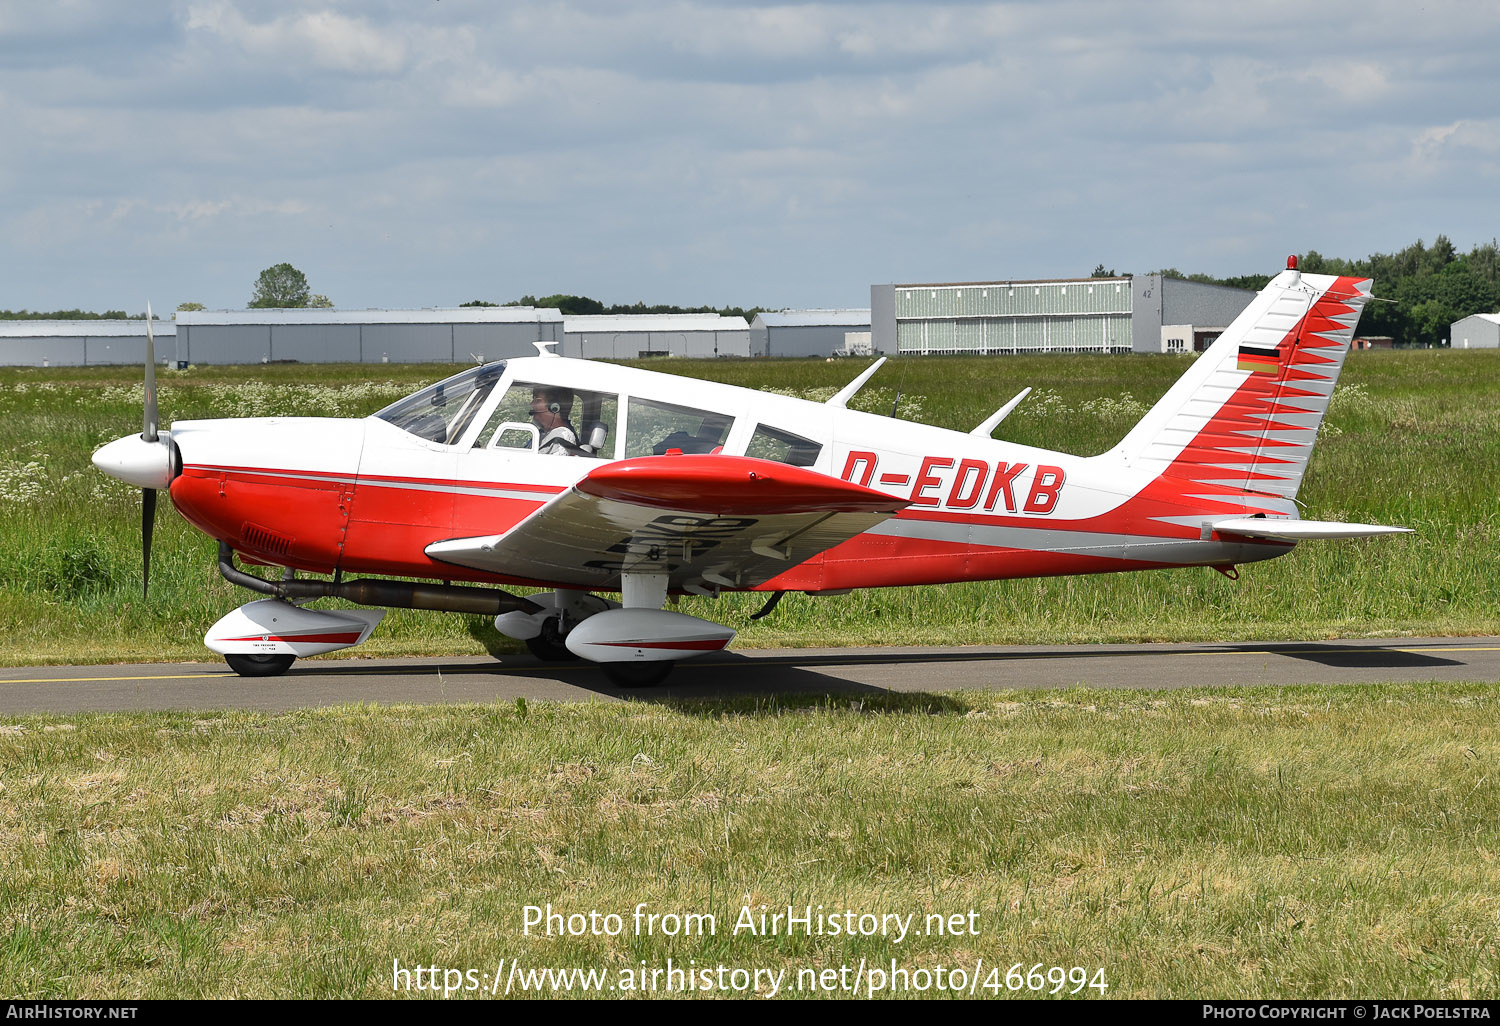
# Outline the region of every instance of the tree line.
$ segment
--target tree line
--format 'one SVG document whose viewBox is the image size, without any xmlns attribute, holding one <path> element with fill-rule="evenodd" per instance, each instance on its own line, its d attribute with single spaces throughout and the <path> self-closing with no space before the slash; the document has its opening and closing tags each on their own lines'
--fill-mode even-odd
<svg viewBox="0 0 1500 1026">
<path fill-rule="evenodd" d="M 1500 248 L 1495 241 L 1473 247 L 1468 254 L 1459 254 L 1447 236 L 1439 235 L 1431 247 L 1425 247 L 1421 240 L 1396 253 L 1373 255 L 1358 262 L 1326 257 L 1309 250 L 1302 265 L 1305 271 L 1375 278 L 1374 295 L 1396 302 L 1368 304 L 1359 329 L 1363 335 L 1390 335 L 1399 344 L 1415 345 L 1434 344 L 1449 345 L 1452 323 L 1474 314 L 1500 311 Z"/>
<path fill-rule="evenodd" d="M 129 315 L 120 310 L 106 311 L 102 313 L 86 311 L 77 309 L 50 311 L 8 310 L 0 310 L 0 320 L 98 320 L 103 319 L 126 320 L 145 319 L 145 313 Z"/>
<path fill-rule="evenodd" d="M 749 308 L 730 306 L 719 307 L 705 306 L 686 307 L 666 304 L 649 305 L 639 301 L 632 304 L 605 304 L 590 297 L 558 294 L 538 298 L 530 295 L 500 304 L 477 299 L 459 305 L 466 307 L 492 307 L 496 306 L 546 308 L 554 308 L 566 316 L 598 314 L 607 315 L 651 314 L 689 314 L 693 313 L 714 314 L 725 317 L 742 317 L 749 321 L 758 313 L 773 309 L 759 306 Z"/>
<path fill-rule="evenodd" d="M 1305 272 L 1375 278 L 1374 296 L 1389 301 L 1367 304 L 1358 329 L 1362 336 L 1390 336 L 1398 346 L 1450 345 L 1451 324 L 1473 314 L 1500 311 L 1500 245 L 1493 239 L 1462 254 L 1445 235 L 1439 235 L 1430 247 L 1420 240 L 1395 253 L 1378 253 L 1356 260 L 1328 257 L 1310 249 L 1298 263 Z M 521 306 L 555 308 L 565 315 L 710 313 L 749 320 L 770 307 L 722 307 L 635 303 L 608 305 L 586 296 L 558 294 L 539 297 L 529 295 L 501 304 L 478 299 L 459 304 L 464 307 Z M 330 299 L 310 291 L 305 275 L 287 262 L 263 270 L 254 285 L 249 308 L 333 307 Z M 79 310 L 23 311 L 0 310 L 0 320 L 144 319 L 145 313 L 130 315 L 118 310 L 96 313 Z M 1271 279 L 1269 275 L 1218 277 L 1166 268 L 1152 274 L 1258 291 Z M 1090 275 L 1096 278 L 1124 277 L 1100 263 Z M 202 303 L 183 303 L 178 310 L 202 310 Z"/>
<path fill-rule="evenodd" d="M 1394 253 L 1378 253 L 1356 260 L 1325 256 L 1313 249 L 1300 257 L 1299 266 L 1304 272 L 1374 278 L 1373 296 L 1391 301 L 1366 304 L 1357 330 L 1361 336 L 1390 336 L 1398 346 L 1448 346 L 1453 323 L 1474 314 L 1500 312 L 1500 246 L 1496 240 L 1475 246 L 1465 255 L 1444 235 L 1439 235 L 1430 247 L 1420 240 Z M 1156 273 L 1200 282 L 1259 290 L 1271 279 L 1269 275 L 1220 278 L 1199 274 L 1185 275 L 1175 269 L 1166 269 Z"/>
</svg>

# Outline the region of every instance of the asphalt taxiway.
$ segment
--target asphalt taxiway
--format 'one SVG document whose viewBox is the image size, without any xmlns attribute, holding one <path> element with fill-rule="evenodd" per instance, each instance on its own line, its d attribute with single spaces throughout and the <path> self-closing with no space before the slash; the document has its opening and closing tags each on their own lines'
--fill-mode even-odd
<svg viewBox="0 0 1500 1026">
<path fill-rule="evenodd" d="M 680 664 L 662 686 L 624 691 L 609 684 L 595 666 L 581 663 L 545 664 L 528 656 L 380 659 L 302 659 L 284 676 L 256 679 L 236 677 L 221 662 L 0 668 L 0 715 L 155 710 L 249 709 L 267 711 L 365 702 L 378 704 L 512 701 L 517 698 L 562 700 L 679 699 L 819 693 L 843 694 L 983 689 L 1095 687 L 1150 688 L 1367 684 L 1391 681 L 1500 682 L 1500 637 L 1367 639 L 1314 642 L 751 650 L 717 655 Z"/>
</svg>

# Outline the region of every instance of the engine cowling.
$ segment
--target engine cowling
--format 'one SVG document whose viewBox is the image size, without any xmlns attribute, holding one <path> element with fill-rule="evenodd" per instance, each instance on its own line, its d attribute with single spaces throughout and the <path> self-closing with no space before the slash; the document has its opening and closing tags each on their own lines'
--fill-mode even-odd
<svg viewBox="0 0 1500 1026">
<path fill-rule="evenodd" d="M 665 610 L 620 608 L 606 611 L 587 618 L 569 633 L 566 639 L 566 647 L 578 657 L 602 663 L 675 661 L 724 649 L 737 633 L 734 629 L 695 617 Z"/>
</svg>

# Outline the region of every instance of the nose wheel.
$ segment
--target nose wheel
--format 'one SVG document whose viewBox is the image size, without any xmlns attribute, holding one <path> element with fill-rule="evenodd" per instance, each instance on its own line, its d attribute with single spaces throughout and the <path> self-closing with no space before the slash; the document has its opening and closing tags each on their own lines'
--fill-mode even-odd
<svg viewBox="0 0 1500 1026">
<path fill-rule="evenodd" d="M 296 659 L 296 655 L 240 654 L 226 654 L 225 659 L 229 667 L 239 675 L 245 677 L 264 677 L 280 675 L 286 672 Z"/>
<path fill-rule="evenodd" d="M 534 637 L 525 639 L 525 643 L 529 651 L 540 660 L 547 662 L 559 662 L 576 661 L 580 658 L 566 647 L 565 634 L 561 628 L 560 617 L 552 616 L 543 621 L 540 632 Z"/>
</svg>

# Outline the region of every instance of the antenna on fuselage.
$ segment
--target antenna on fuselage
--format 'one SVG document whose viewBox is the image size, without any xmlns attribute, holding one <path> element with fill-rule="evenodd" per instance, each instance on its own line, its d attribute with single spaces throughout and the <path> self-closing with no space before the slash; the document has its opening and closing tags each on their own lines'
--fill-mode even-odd
<svg viewBox="0 0 1500 1026">
<path fill-rule="evenodd" d="M 890 415 L 892 419 L 896 418 L 907 368 L 907 364 L 903 363 L 901 376 L 896 391 L 892 406 L 892 410 Z"/>
<path fill-rule="evenodd" d="M 541 357 L 558 358 L 558 354 L 554 352 L 550 351 L 549 347 L 557 345 L 557 340 L 538 340 L 532 343 Z"/>
<path fill-rule="evenodd" d="M 990 436 L 994 430 L 1032 390 L 1029 385 L 978 426 L 971 430 L 970 434 L 975 436 L 986 437 Z"/>
<path fill-rule="evenodd" d="M 838 408 L 846 408 L 848 402 L 879 369 L 888 358 L 882 356 L 846 386 L 828 400 L 825 404 Z"/>
</svg>

